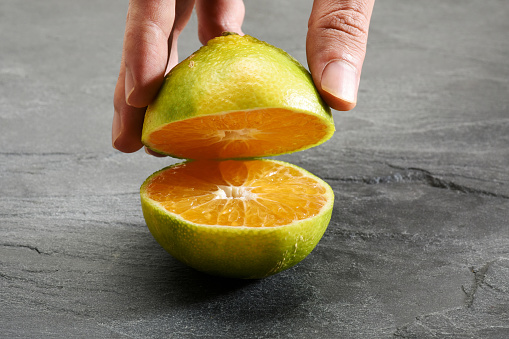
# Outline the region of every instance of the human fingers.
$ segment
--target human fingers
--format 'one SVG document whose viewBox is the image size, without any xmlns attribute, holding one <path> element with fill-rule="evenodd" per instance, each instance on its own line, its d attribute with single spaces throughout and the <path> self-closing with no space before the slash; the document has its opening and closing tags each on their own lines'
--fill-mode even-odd
<svg viewBox="0 0 509 339">
<path fill-rule="evenodd" d="M 137 108 L 127 104 L 125 98 L 125 75 L 124 56 L 122 56 L 121 67 L 114 94 L 114 114 L 112 128 L 112 143 L 113 147 L 120 151 L 128 153 L 134 152 L 138 150 L 143 146 L 141 142 L 141 128 L 144 118 L 145 108 Z"/>
<path fill-rule="evenodd" d="M 204 44 L 209 40 L 220 35 L 225 31 L 234 32 L 239 34 L 243 34 L 241 28 L 245 13 L 245 8 L 242 0 L 196 0 L 196 11 L 198 19 L 198 33 L 200 41 Z"/>
<path fill-rule="evenodd" d="M 163 80 L 168 62 L 168 52 L 173 49 L 176 55 L 176 44 L 169 43 L 170 37 L 177 39 L 178 35 L 188 21 L 194 5 L 194 0 L 180 0 L 177 5 L 174 0 L 131 0 L 128 11 L 120 71 L 114 95 L 114 106 L 115 110 L 112 129 L 112 142 L 114 147 L 123 152 L 133 152 L 142 147 L 141 136 L 145 107 L 153 100 Z M 172 28 L 177 27 L 178 33 L 172 34 Z M 182 17 L 175 18 L 175 14 L 182 14 Z"/>
<path fill-rule="evenodd" d="M 149 104 L 157 92 L 163 80 L 168 58 L 168 41 L 174 24 L 176 4 L 174 0 L 130 0 L 124 40 L 125 91 L 125 98 L 128 105 L 136 107 L 144 107 Z"/>
<path fill-rule="evenodd" d="M 169 57 L 168 64 L 166 68 L 165 74 L 169 72 L 178 62 L 177 42 L 180 34 L 187 24 L 192 14 L 193 9 L 195 4 L 195 0 L 177 0 L 176 4 L 175 13 L 175 21 L 170 36 L 168 40 L 168 49 Z"/>
<path fill-rule="evenodd" d="M 309 21 L 306 48 L 308 64 L 315 84 L 324 100 L 333 108 L 337 110 L 351 110 L 356 104 L 362 66 L 365 57 L 369 26 L 371 16 L 375 0 L 314 0 L 312 11 Z"/>
<path fill-rule="evenodd" d="M 145 108 L 162 80 L 168 57 L 168 40 L 174 20 L 175 2 L 170 0 L 151 1 L 137 0 L 131 0 L 128 9 L 120 70 L 114 94 L 114 114 L 112 130 L 112 143 L 115 148 L 124 152 L 134 152 L 142 147 L 141 134 Z"/>
</svg>

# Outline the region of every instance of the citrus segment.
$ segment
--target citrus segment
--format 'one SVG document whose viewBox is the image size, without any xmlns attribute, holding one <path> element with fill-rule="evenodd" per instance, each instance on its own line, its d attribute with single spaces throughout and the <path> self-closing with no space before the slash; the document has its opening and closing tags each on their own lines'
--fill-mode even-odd
<svg viewBox="0 0 509 339">
<path fill-rule="evenodd" d="M 321 98 L 308 71 L 293 58 L 282 50 L 249 36 L 241 36 L 233 34 L 212 39 L 198 51 L 177 65 L 168 73 L 156 98 L 147 108 L 142 134 L 142 142 L 149 148 L 157 152 L 180 158 L 195 159 L 222 159 L 270 156 L 299 151 L 321 144 L 330 138 L 334 132 L 334 125 L 330 109 Z"/>
<path fill-rule="evenodd" d="M 321 238 L 330 220 L 333 201 L 333 192 L 325 182 L 297 166 L 274 160 L 219 161 L 199 160 L 171 166 L 150 176 L 141 187 L 142 206 L 147 225 L 158 242 L 174 257 L 195 268 L 209 273 L 239 278 L 259 278 L 279 272 L 296 264 L 309 254 Z"/>
</svg>

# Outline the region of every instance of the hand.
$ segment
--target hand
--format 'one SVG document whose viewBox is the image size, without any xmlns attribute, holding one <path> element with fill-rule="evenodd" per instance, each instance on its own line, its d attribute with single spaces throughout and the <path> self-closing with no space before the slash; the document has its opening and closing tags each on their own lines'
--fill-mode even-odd
<svg viewBox="0 0 509 339">
<path fill-rule="evenodd" d="M 141 142 L 141 134 L 146 106 L 151 102 L 157 93 L 167 72 L 176 65 L 178 59 L 177 48 L 177 38 L 189 20 L 195 4 L 199 23 L 199 39 L 204 45 L 209 39 L 220 35 L 224 31 L 230 31 L 242 34 L 241 29 L 245 10 L 242 0 L 130 0 L 127 17 L 120 71 L 114 94 L 114 114 L 112 130 L 112 139 L 113 147 L 124 152 L 135 152 L 143 146 Z"/>
<path fill-rule="evenodd" d="M 195 4 L 198 21 L 198 32 L 200 41 L 204 44 L 210 39 L 226 31 L 242 34 L 241 28 L 245 11 L 243 0 L 130 0 L 127 17 L 120 71 L 114 95 L 114 106 L 115 110 L 112 129 L 112 146 L 123 152 L 135 152 L 142 147 L 141 134 L 146 106 L 152 101 L 163 81 L 165 74 L 178 63 L 177 40 L 180 33 L 188 22 Z M 316 86 L 324 100 L 335 110 L 351 110 L 356 104 L 361 71 L 366 49 L 369 24 L 375 0 L 315 0 L 308 26 L 306 50 L 309 68 Z"/>
</svg>

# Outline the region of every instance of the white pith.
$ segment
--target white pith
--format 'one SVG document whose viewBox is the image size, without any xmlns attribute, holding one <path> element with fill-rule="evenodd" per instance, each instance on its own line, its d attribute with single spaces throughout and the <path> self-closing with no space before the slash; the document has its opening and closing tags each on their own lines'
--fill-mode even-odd
<svg viewBox="0 0 509 339">
<path fill-rule="evenodd" d="M 250 190 L 253 188 L 241 186 L 225 185 L 217 185 L 218 190 L 214 192 L 216 199 L 228 199 L 251 200 L 255 200 L 258 196 Z"/>
<path fill-rule="evenodd" d="M 244 129 L 226 130 L 220 130 L 214 131 L 221 141 L 248 140 L 256 139 L 255 135 L 261 132 L 261 131 L 255 128 L 242 128 Z"/>
</svg>

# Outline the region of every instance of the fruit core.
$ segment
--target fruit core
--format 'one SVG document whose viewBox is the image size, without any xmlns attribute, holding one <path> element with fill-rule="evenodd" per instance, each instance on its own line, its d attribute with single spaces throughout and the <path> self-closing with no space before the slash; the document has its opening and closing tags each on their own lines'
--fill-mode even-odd
<svg viewBox="0 0 509 339">
<path fill-rule="evenodd" d="M 226 141 L 247 140 L 256 139 L 256 134 L 261 132 L 257 129 L 253 128 L 241 128 L 243 129 L 229 130 L 220 130 L 216 131 L 217 136 L 219 137 L 220 141 Z"/>
<path fill-rule="evenodd" d="M 217 185 L 218 190 L 214 194 L 216 195 L 216 199 L 228 199 L 251 200 L 255 200 L 258 196 L 250 190 L 253 188 L 241 186 L 221 185 Z"/>
</svg>

